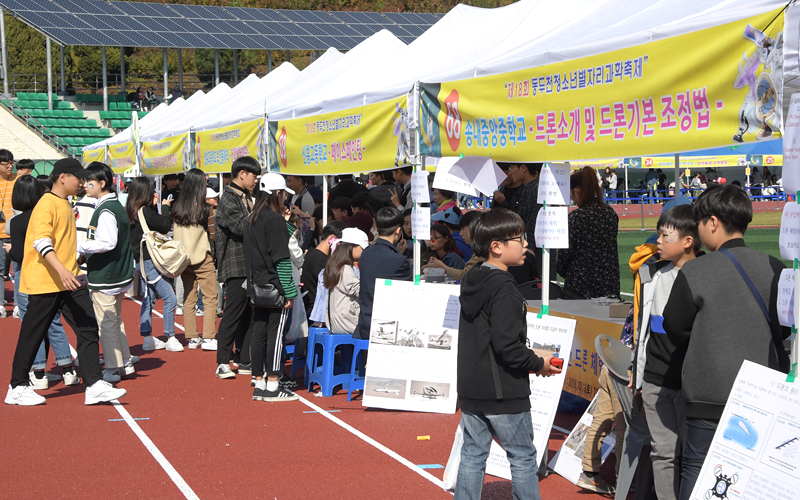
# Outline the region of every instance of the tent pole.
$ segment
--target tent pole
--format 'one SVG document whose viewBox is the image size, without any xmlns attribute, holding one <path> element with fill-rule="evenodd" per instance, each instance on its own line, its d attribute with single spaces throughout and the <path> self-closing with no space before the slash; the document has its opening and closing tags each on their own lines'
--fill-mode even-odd
<svg viewBox="0 0 800 500">
<path fill-rule="evenodd" d="M 233 78 L 234 86 L 239 84 L 238 83 L 238 61 L 237 50 L 233 48 L 232 52 L 233 66 L 233 73 L 234 71 Z"/>
<path fill-rule="evenodd" d="M 271 72 L 272 70 L 272 51 L 268 49 L 267 54 L 268 72 Z"/>
<path fill-rule="evenodd" d="M 623 213 L 627 212 L 625 207 L 626 207 L 628 200 L 628 164 L 626 161 L 624 164 L 623 162 L 624 168 L 624 173 L 625 177 L 623 185 L 624 189 L 623 209 Z"/>
<path fill-rule="evenodd" d="M 681 190 L 680 169 L 680 164 L 679 153 L 676 153 L 674 162 L 675 164 L 674 170 L 675 184 L 674 197 L 679 199 Z"/>
<path fill-rule="evenodd" d="M 327 175 L 322 175 L 323 183 L 323 206 L 322 219 L 323 227 L 327 225 L 328 221 L 328 184 Z"/>
<path fill-rule="evenodd" d="M 60 71 L 61 91 L 62 95 L 66 95 L 65 74 L 65 61 L 64 46 L 60 44 Z"/>
<path fill-rule="evenodd" d="M 218 49 L 214 49 L 214 53 L 215 75 L 215 82 L 214 87 L 218 86 L 220 82 L 219 71 L 219 51 Z"/>
<path fill-rule="evenodd" d="M 168 101 L 167 100 L 167 95 L 169 94 L 168 89 L 168 53 L 165 47 L 163 50 L 163 74 L 164 96 L 164 102 Z"/>
<path fill-rule="evenodd" d="M 8 74 L 8 58 L 6 40 L 4 17 L 4 13 L 0 8 L 0 55 L 2 59 L 2 71 L 4 95 L 9 95 Z"/>
<path fill-rule="evenodd" d="M 178 90 L 183 91 L 183 82 L 182 59 L 182 51 L 180 48 L 177 51 L 178 77 Z"/>
<path fill-rule="evenodd" d="M 48 105 L 48 109 L 51 110 L 53 109 L 53 103 L 52 88 L 53 84 L 52 77 L 52 60 L 51 41 L 50 37 L 46 37 L 46 47 L 47 55 L 46 53 L 47 69 L 47 85 Z"/>
<path fill-rule="evenodd" d="M 290 62 L 291 59 L 290 50 L 286 50 L 286 61 L 289 62 Z"/>
<path fill-rule="evenodd" d="M 124 95 L 126 88 L 125 77 L 125 72 L 124 51 L 124 47 L 120 46 L 120 78 L 121 91 Z"/>
<path fill-rule="evenodd" d="M 108 111 L 108 93 L 107 70 L 107 53 L 106 48 L 104 45 L 102 48 L 102 67 L 103 89 L 103 107 L 104 111 Z"/>
</svg>

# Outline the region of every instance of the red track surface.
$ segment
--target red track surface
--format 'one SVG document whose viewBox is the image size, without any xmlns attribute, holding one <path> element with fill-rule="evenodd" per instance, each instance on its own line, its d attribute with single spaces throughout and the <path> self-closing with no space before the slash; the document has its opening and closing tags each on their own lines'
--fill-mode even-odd
<svg viewBox="0 0 800 500">
<path fill-rule="evenodd" d="M 120 402 L 136 421 L 199 498 L 328 499 L 447 499 L 453 496 L 383 452 L 299 402 L 273 403 L 252 402 L 248 375 L 222 381 L 215 378 L 215 353 L 197 350 L 175 353 L 163 351 L 143 352 L 137 326 L 140 306 L 127 299 L 122 309 L 132 353 L 141 356 L 136 375 L 116 384 L 129 392 Z M 0 440 L 4 449 L 0 457 L 0 498 L 40 498 L 60 496 L 85 499 L 130 498 L 180 499 L 183 494 L 126 423 L 113 405 L 84 406 L 82 386 L 66 387 L 60 381 L 41 394 L 47 397 L 47 405 L 32 407 L 0 405 Z M 363 409 L 359 401 L 347 402 L 343 391 L 330 398 L 315 397 L 301 388 L 299 395 L 345 422 L 415 464 L 446 464 L 460 416 Z M 605 497 L 584 492 L 554 473 L 540 482 L 543 499 L 589 499 Z M 11 306 L 8 319 L 0 319 L 0 362 L 8 379 L 21 322 L 11 317 Z M 511 499 L 511 482 L 487 475 L 483 499 Z M 555 425 L 571 429 L 578 416 L 558 414 Z M 565 436 L 554 430 L 548 444 L 551 458 Z M 602 470 L 606 479 L 613 483 L 613 465 L 607 462 Z M 161 332 L 161 319 L 154 317 L 154 332 Z M 427 470 L 440 480 L 444 469 Z M 13 293 L 6 282 L 6 298 L 11 304 Z M 417 441 L 419 435 L 430 435 L 430 441 Z M 71 343 L 75 346 L 75 335 L 67 328 Z"/>
</svg>

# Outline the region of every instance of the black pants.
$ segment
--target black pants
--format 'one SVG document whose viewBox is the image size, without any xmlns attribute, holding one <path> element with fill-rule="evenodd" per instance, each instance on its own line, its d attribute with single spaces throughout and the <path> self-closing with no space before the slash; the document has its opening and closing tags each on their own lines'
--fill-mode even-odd
<svg viewBox="0 0 800 500">
<path fill-rule="evenodd" d="M 65 291 L 45 294 L 29 295 L 28 312 L 23 319 L 13 361 L 11 387 L 29 384 L 29 371 L 56 312 L 60 310 L 63 318 L 77 335 L 77 349 L 83 381 L 87 388 L 102 378 L 99 360 L 99 342 L 98 326 L 94 312 L 93 305 L 88 288 L 83 287 L 73 292 Z"/>
<path fill-rule="evenodd" d="M 269 375 L 276 375 L 280 373 L 283 365 L 282 355 L 283 345 L 283 336 L 289 315 L 289 309 L 256 308 L 252 308 L 254 324 L 251 345 L 252 374 L 257 377 L 263 376 L 265 372 Z"/>
<path fill-rule="evenodd" d="M 246 278 L 232 278 L 226 281 L 226 295 L 222 317 L 216 338 L 218 343 L 217 354 L 217 364 L 228 364 L 231 358 L 234 342 L 241 346 L 239 362 L 247 364 L 251 362 L 250 345 L 253 329 L 252 309 L 246 295 L 246 291 L 242 286 Z"/>
</svg>

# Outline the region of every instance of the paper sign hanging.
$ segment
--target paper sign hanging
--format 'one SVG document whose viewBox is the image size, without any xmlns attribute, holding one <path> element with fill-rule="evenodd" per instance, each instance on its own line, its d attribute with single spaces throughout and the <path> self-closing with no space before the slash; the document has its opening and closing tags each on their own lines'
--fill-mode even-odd
<svg viewBox="0 0 800 500">
<path fill-rule="evenodd" d="M 478 190 L 472 186 L 469 182 L 458 177 L 449 172 L 458 159 L 455 157 L 448 157 L 446 158 L 441 158 L 437 164 L 436 168 L 436 172 L 433 183 L 433 188 L 447 190 L 467 194 L 471 196 L 479 196 Z"/>
<path fill-rule="evenodd" d="M 417 238 L 426 240 L 430 238 L 431 218 L 429 207 L 417 207 L 412 210 L 411 218 L 412 224 L 412 236 Z"/>
<path fill-rule="evenodd" d="M 550 249 L 569 248 L 568 225 L 568 207 L 549 207 L 545 208 L 541 208 L 537 216 L 535 230 L 535 243 L 538 248 L 544 247 Z"/>
<path fill-rule="evenodd" d="M 800 258 L 800 206 L 795 202 L 787 202 L 784 208 L 781 221 L 779 244 L 782 259 L 789 259 Z"/>
<path fill-rule="evenodd" d="M 792 269 L 784 269 L 781 273 L 779 283 L 777 303 L 777 310 L 780 324 L 786 327 L 790 327 L 794 325 L 794 303 L 795 271 Z"/>
<path fill-rule="evenodd" d="M 413 172 L 411 180 L 411 198 L 417 203 L 430 203 L 430 192 L 428 188 L 428 183 L 427 179 L 428 175 L 428 171 L 422 171 L 418 172 Z"/>
<path fill-rule="evenodd" d="M 556 205 L 570 205 L 569 182 L 570 168 L 568 164 L 560 163 L 546 163 L 542 168 L 539 179 L 538 196 L 538 202 Z"/>
<path fill-rule="evenodd" d="M 800 94 L 793 94 L 789 106 L 788 112 L 785 123 L 785 133 L 783 141 L 783 172 L 782 183 L 784 190 L 788 193 L 794 193 L 800 189 Z"/>
</svg>

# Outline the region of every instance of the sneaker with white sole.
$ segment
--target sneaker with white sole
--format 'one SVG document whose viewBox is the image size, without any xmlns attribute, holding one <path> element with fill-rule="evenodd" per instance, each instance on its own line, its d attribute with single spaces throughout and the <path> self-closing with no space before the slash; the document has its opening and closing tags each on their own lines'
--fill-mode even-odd
<svg viewBox="0 0 800 500">
<path fill-rule="evenodd" d="M 252 398 L 255 401 L 263 401 L 265 390 L 255 386 Z"/>
<path fill-rule="evenodd" d="M 183 316 L 183 308 L 181 307 L 176 307 L 175 312 L 175 316 Z"/>
<path fill-rule="evenodd" d="M 144 337 L 143 342 L 142 349 L 145 351 L 151 351 L 165 349 L 168 344 L 151 335 Z"/>
<path fill-rule="evenodd" d="M 191 349 L 198 349 L 203 343 L 203 339 L 199 338 L 193 338 L 189 340 L 188 344 L 188 348 Z"/>
<path fill-rule="evenodd" d="M 48 377 L 44 376 L 41 378 L 37 378 L 32 370 L 29 374 L 30 383 L 30 387 L 34 390 L 47 390 L 49 387 L 49 382 Z"/>
<path fill-rule="evenodd" d="M 274 391 L 265 390 L 263 394 L 263 401 L 268 402 L 293 401 L 299 400 L 299 396 L 284 389 L 280 387 Z"/>
<path fill-rule="evenodd" d="M 141 359 L 140 357 L 135 355 L 131 355 L 131 356 L 129 359 L 131 363 L 131 364 L 135 364 L 139 362 Z M 127 360 L 126 361 L 127 363 Z"/>
<path fill-rule="evenodd" d="M 256 386 L 256 380 L 255 376 L 251 376 L 251 380 L 250 385 L 254 387 Z"/>
<path fill-rule="evenodd" d="M 76 385 L 80 383 L 80 379 L 74 370 L 70 372 L 64 372 L 63 378 L 65 386 L 71 386 Z"/>
<path fill-rule="evenodd" d="M 127 391 L 124 389 L 114 387 L 106 381 L 101 380 L 86 389 L 85 398 L 85 405 L 91 405 L 103 402 L 109 402 L 120 398 L 126 395 Z"/>
<path fill-rule="evenodd" d="M 120 382 L 121 376 L 117 370 L 113 371 L 108 369 L 104 369 L 102 373 L 103 377 L 102 377 L 104 381 L 112 383 Z"/>
<path fill-rule="evenodd" d="M 121 375 L 133 375 L 135 372 L 135 368 L 134 368 L 132 359 L 127 359 L 129 360 L 125 360 L 123 367 L 119 368 Z"/>
<path fill-rule="evenodd" d="M 215 339 L 203 339 L 203 342 L 201 348 L 206 351 L 216 351 L 217 349 L 217 340 Z"/>
<path fill-rule="evenodd" d="M 580 474 L 579 479 L 577 484 L 580 488 L 602 494 L 615 494 L 615 488 L 607 483 L 600 475 L 599 473 L 593 473 L 587 474 L 585 471 Z"/>
<path fill-rule="evenodd" d="M 9 385 L 7 394 L 4 403 L 11 405 L 31 406 L 44 404 L 46 401 L 44 397 L 34 392 L 33 388 L 27 385 L 21 385 L 13 388 Z"/>
<path fill-rule="evenodd" d="M 176 337 L 170 336 L 165 344 L 167 351 L 174 352 L 180 352 L 184 351 L 184 347 Z"/>
<path fill-rule="evenodd" d="M 15 306 L 12 313 L 12 317 L 16 319 L 20 319 L 21 315 L 21 311 L 20 308 Z"/>
<path fill-rule="evenodd" d="M 238 373 L 241 375 L 252 374 L 252 364 L 250 363 L 240 363 L 238 366 Z"/>
<path fill-rule="evenodd" d="M 280 375 L 279 382 L 279 386 L 286 389 L 293 389 L 298 387 L 299 383 L 283 374 Z"/>
<path fill-rule="evenodd" d="M 235 378 L 236 374 L 232 371 L 228 365 L 224 364 L 219 364 L 216 373 L 216 377 L 222 379 L 226 379 Z"/>
<path fill-rule="evenodd" d="M 203 317 L 204 315 L 204 311 L 202 310 L 196 309 L 195 314 L 196 317 Z"/>
<path fill-rule="evenodd" d="M 7 311 L 5 308 L 6 307 L 0 307 L 0 318 L 5 318 L 8 316 Z"/>
</svg>

